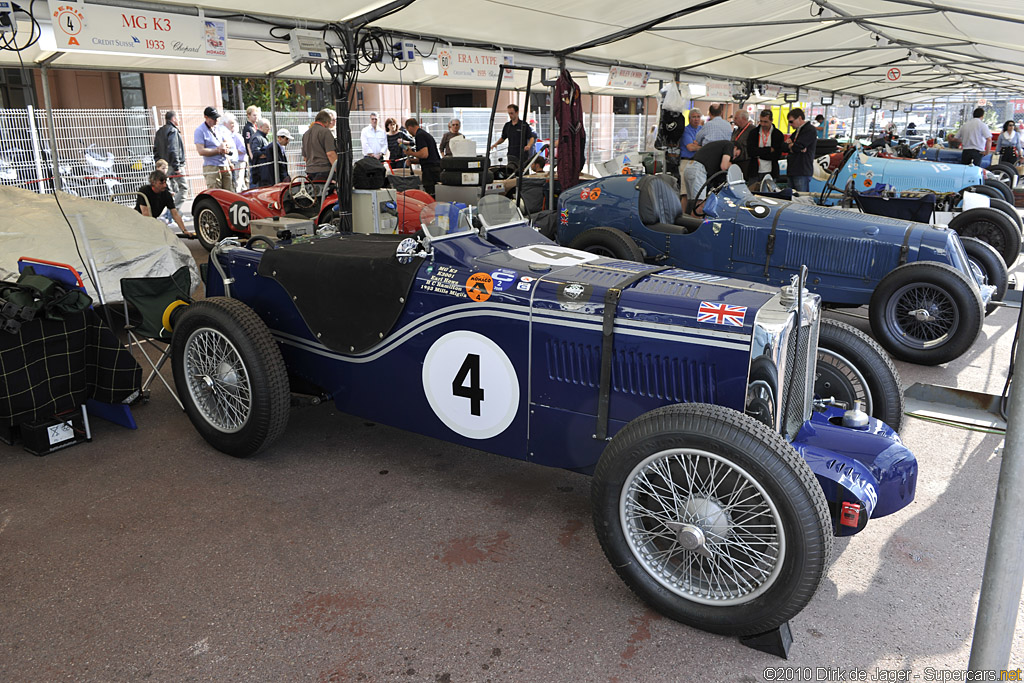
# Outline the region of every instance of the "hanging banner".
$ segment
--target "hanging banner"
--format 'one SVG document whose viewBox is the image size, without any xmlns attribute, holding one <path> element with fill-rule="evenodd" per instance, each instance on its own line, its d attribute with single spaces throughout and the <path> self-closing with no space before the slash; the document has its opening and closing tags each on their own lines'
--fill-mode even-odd
<svg viewBox="0 0 1024 683">
<path fill-rule="evenodd" d="M 819 90 L 807 90 L 800 92 L 801 100 L 814 105 L 819 104 L 822 98 L 822 92 Z"/>
<path fill-rule="evenodd" d="M 438 66 L 438 78 L 444 79 L 477 80 L 496 81 L 500 67 L 514 65 L 513 56 L 445 46 L 439 49 L 437 54 Z M 511 77 L 511 72 L 506 70 L 505 77 Z"/>
<path fill-rule="evenodd" d="M 732 87 L 730 83 L 726 81 L 716 81 L 710 80 L 706 82 L 706 92 L 705 99 L 720 101 L 732 101 Z"/>
<path fill-rule="evenodd" d="M 776 99 L 780 96 L 781 90 L 781 86 L 775 85 L 765 85 L 763 87 L 762 96 L 772 99 Z"/>
<path fill-rule="evenodd" d="M 227 40 L 226 23 L 222 20 L 100 5 L 50 0 L 48 4 L 52 22 L 54 51 L 76 51 L 108 52 L 143 56 L 173 57 L 210 60 L 227 58 Z"/>
<path fill-rule="evenodd" d="M 624 67 L 612 66 L 609 71 L 609 75 L 607 87 L 618 88 L 641 89 L 645 88 L 650 76 L 650 71 L 646 71 Z"/>
</svg>

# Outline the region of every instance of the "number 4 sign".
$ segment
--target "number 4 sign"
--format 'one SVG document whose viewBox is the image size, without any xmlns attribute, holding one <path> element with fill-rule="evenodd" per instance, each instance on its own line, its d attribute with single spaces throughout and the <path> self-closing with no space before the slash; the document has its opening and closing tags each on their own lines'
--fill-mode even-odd
<svg viewBox="0 0 1024 683">
<path fill-rule="evenodd" d="M 519 405 L 520 390 L 518 376 L 509 358 L 495 342 L 480 334 L 468 331 L 454 331 L 443 336 L 433 343 L 425 357 L 422 376 L 425 395 L 431 408 L 440 420 L 454 432 L 471 439 L 488 439 L 503 433 L 515 418 Z"/>
</svg>

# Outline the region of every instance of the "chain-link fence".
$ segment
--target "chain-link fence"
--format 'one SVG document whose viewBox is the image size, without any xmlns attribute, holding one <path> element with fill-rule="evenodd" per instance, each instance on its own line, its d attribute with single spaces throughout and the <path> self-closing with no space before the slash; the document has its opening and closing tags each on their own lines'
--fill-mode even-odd
<svg viewBox="0 0 1024 683">
<path fill-rule="evenodd" d="M 156 130 L 164 124 L 164 110 L 152 109 L 62 109 L 53 111 L 56 152 L 63 191 L 86 197 L 134 205 L 138 188 L 148 182 L 148 175 L 154 169 L 153 140 Z M 54 189 L 49 124 L 45 110 L 29 107 L 25 109 L 0 109 L 0 182 L 50 194 Z M 588 137 L 586 149 L 588 164 L 644 149 L 646 134 L 656 121 L 652 115 L 583 114 Z M 477 143 L 478 154 L 485 153 L 490 108 L 456 109 L 420 114 L 420 125 L 440 143 L 451 119 L 460 119 L 462 134 Z M 189 199 L 206 187 L 202 174 L 202 159 L 194 149 L 194 132 L 203 122 L 203 107 L 192 107 L 176 111 L 185 149 L 186 167 L 181 171 L 186 177 Z M 305 169 L 301 153 L 301 138 L 316 114 L 308 112 L 277 112 L 275 130 L 286 127 L 294 137 L 285 149 L 290 176 L 294 177 Z M 354 159 L 361 156 L 360 132 L 369 124 L 370 112 L 353 112 L 350 117 Z M 380 127 L 391 117 L 402 127 L 409 113 L 383 110 L 378 113 Z M 531 124 L 542 142 L 547 142 L 550 133 L 546 116 Z M 493 126 L 492 143 L 498 140 L 508 116 L 499 110 Z M 502 163 L 507 157 L 507 142 L 489 154 L 492 163 Z M 245 111 L 230 111 L 237 118 L 236 130 L 240 133 L 245 120 Z"/>
</svg>

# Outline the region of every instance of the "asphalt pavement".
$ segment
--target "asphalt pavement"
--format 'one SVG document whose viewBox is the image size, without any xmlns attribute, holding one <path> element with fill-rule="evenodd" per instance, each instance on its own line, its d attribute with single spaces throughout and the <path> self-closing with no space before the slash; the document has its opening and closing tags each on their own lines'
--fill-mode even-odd
<svg viewBox="0 0 1024 683">
<path fill-rule="evenodd" d="M 135 409 L 136 432 L 94 419 L 94 440 L 42 458 L 0 443 L 0 681 L 677 681 L 850 680 L 861 672 L 878 680 L 965 680 L 1001 454 L 1002 437 L 908 419 L 901 435 L 921 462 L 916 501 L 903 512 L 870 522 L 864 533 L 837 542 L 837 557 L 811 604 L 791 622 L 794 641 L 788 661 L 749 649 L 734 639 L 698 631 L 657 615 L 634 596 L 610 567 L 592 531 L 589 477 L 498 457 L 339 414 L 331 405 L 293 409 L 286 435 L 256 459 L 236 460 L 211 449 L 159 385 L 148 404 Z M 1002 308 L 987 319 L 982 336 L 964 357 L 931 369 L 897 362 L 905 386 L 922 382 L 999 394 L 1006 376 L 1017 311 Z M 1017 625 L 1010 668 L 1024 663 L 1023 627 Z M 837 314 L 837 318 L 867 328 L 864 318 Z M 197 242 L 189 242 L 198 259 L 206 256 Z"/>
</svg>

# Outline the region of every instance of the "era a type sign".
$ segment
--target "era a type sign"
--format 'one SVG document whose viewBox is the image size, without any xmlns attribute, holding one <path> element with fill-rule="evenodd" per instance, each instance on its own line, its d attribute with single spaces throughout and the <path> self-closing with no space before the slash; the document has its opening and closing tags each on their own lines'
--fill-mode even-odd
<svg viewBox="0 0 1024 683">
<path fill-rule="evenodd" d="M 514 66 L 513 56 L 445 46 L 437 52 L 438 68 L 438 78 L 494 81 L 497 77 L 499 68 L 506 66 Z M 506 70 L 505 77 L 511 77 L 511 70 Z"/>
<path fill-rule="evenodd" d="M 77 2 L 59 2 L 52 0 L 48 3 L 52 21 L 53 38 L 56 45 L 51 48 L 58 51 L 84 51 L 116 53 L 143 56 L 174 57 L 196 59 L 227 59 L 227 35 L 225 22 L 201 17 L 162 13 Z"/>
</svg>

